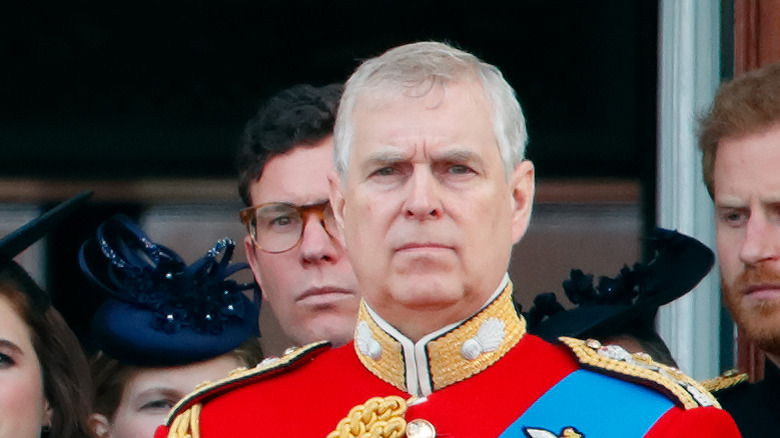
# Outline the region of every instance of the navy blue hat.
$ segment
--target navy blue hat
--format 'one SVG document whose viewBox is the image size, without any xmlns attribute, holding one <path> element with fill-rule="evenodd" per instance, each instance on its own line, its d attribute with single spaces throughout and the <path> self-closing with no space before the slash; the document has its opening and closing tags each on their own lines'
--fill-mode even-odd
<svg viewBox="0 0 780 438">
<path fill-rule="evenodd" d="M 579 269 L 572 270 L 569 279 L 563 282 L 563 288 L 567 297 L 575 307 L 567 311 L 557 300 L 555 294 L 547 292 L 535 297 L 533 307 L 525 315 L 529 332 L 551 342 L 562 336 L 584 338 L 619 332 L 620 328 L 632 323 L 652 324 L 658 308 L 682 296 L 695 287 L 710 271 L 714 263 L 714 253 L 704 244 L 693 238 L 674 231 L 658 228 L 651 233 L 648 242 L 655 255 L 647 264 L 636 263 L 632 269 L 624 266 L 616 278 L 600 277 L 597 287 L 593 287 L 593 275 L 586 275 Z"/>
<path fill-rule="evenodd" d="M 240 284 L 228 278 L 237 272 L 247 268 L 246 264 L 229 264 L 235 245 L 230 239 L 222 239 L 201 258 L 189 266 L 171 249 L 153 242 L 127 217 L 115 216 L 98 227 L 96 238 L 85 241 L 79 252 L 79 262 L 82 270 L 91 281 L 110 293 L 110 298 L 101 306 L 93 317 L 92 328 L 96 344 L 109 356 L 126 364 L 144 366 L 167 366 L 187 364 L 217 357 L 234 349 L 253 336 L 259 335 L 258 323 L 259 303 L 250 301 L 243 291 L 255 288 L 254 283 Z"/>
</svg>

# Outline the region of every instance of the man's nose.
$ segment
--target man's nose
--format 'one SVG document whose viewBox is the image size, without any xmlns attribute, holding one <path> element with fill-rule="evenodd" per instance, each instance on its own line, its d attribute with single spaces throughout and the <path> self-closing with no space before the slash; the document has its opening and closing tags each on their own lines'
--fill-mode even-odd
<svg viewBox="0 0 780 438">
<path fill-rule="evenodd" d="M 435 219 L 440 217 L 442 213 L 442 209 L 440 197 L 440 187 L 438 182 L 429 169 L 416 169 L 408 182 L 408 192 L 404 204 L 404 216 L 411 219 L 422 220 Z"/>
<path fill-rule="evenodd" d="M 343 248 L 337 238 L 337 236 L 331 236 L 325 228 L 323 220 L 317 214 L 308 214 L 304 219 L 300 248 L 301 259 L 304 264 L 331 263 L 335 263 L 343 254 Z"/>
<path fill-rule="evenodd" d="M 780 253 L 780 224 L 770 221 L 763 214 L 757 213 L 753 213 L 749 218 L 746 226 L 744 239 L 740 251 L 740 259 L 747 265 L 753 265 L 766 261 L 777 260 Z"/>
</svg>

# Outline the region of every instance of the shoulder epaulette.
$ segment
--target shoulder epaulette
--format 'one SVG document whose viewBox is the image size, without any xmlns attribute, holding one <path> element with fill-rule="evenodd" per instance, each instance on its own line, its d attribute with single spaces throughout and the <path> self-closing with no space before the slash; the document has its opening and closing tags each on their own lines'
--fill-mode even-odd
<svg viewBox="0 0 780 438">
<path fill-rule="evenodd" d="M 725 372 L 719 376 L 700 382 L 702 386 L 710 392 L 716 394 L 728 389 L 748 383 L 748 374 L 742 373 L 735 369 L 733 369 Z"/>
<path fill-rule="evenodd" d="M 713 396 L 698 382 L 677 369 L 654 361 L 647 353 L 629 353 L 621 347 L 616 345 L 603 345 L 598 341 L 592 339 L 584 340 L 566 337 L 558 338 L 575 356 L 584 368 L 620 379 L 651 387 L 663 393 L 679 406 L 685 409 L 690 409 L 702 406 L 720 406 Z"/>
<path fill-rule="evenodd" d="M 327 351 L 330 345 L 327 341 L 323 341 L 288 350 L 284 356 L 267 358 L 253 368 L 239 368 L 231 372 L 226 378 L 212 382 L 206 382 L 200 385 L 192 392 L 179 401 L 170 412 L 164 424 L 173 432 L 175 423 L 188 423 L 196 421 L 202 404 L 211 399 L 237 388 L 282 374 L 306 363 L 311 359 L 325 351 Z"/>
</svg>

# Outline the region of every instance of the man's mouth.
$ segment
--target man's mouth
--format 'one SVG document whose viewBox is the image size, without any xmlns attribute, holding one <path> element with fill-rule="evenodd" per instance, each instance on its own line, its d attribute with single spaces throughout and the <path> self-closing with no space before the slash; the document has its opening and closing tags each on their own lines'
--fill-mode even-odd
<svg viewBox="0 0 780 438">
<path fill-rule="evenodd" d="M 755 299 L 764 299 L 775 298 L 780 297 L 780 284 L 768 283 L 752 284 L 743 289 L 743 295 Z"/>
<path fill-rule="evenodd" d="M 400 246 L 396 249 L 397 252 L 412 251 L 439 250 L 451 250 L 452 247 L 444 244 L 429 242 L 410 242 L 412 243 L 407 243 Z"/>
<path fill-rule="evenodd" d="M 296 299 L 297 302 L 304 302 L 308 304 L 325 304 L 336 300 L 353 297 L 356 294 L 350 290 L 342 288 L 326 286 L 327 287 L 313 287 L 307 290 Z"/>
</svg>

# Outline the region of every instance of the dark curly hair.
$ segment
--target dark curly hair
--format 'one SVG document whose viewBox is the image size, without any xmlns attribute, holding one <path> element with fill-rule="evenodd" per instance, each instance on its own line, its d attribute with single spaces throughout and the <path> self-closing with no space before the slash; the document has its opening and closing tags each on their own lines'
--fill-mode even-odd
<svg viewBox="0 0 780 438">
<path fill-rule="evenodd" d="M 242 143 L 237 154 L 236 165 L 239 177 L 239 194 L 247 207 L 252 205 L 249 189 L 250 184 L 259 179 L 267 161 L 277 155 L 284 154 L 301 145 L 312 145 L 332 134 L 339 100 L 343 90 L 342 84 L 332 84 L 320 87 L 304 84 L 299 84 L 284 90 L 268 99 L 260 108 L 254 117 L 246 124 Z"/>
</svg>

